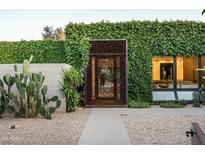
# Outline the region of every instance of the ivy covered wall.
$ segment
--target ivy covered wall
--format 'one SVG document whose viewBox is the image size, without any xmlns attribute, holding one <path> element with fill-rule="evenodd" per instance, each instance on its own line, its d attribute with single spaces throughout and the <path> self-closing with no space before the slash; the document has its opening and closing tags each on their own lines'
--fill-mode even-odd
<svg viewBox="0 0 205 154">
<path fill-rule="evenodd" d="M 196 54 L 203 54 L 205 47 L 205 23 L 200 22 L 184 21 L 163 22 L 153 21 L 155 22 L 147 21 L 134 21 L 113 23 L 107 22 L 102 21 L 102 22 L 88 24 L 80 23 L 81 24 L 70 23 L 66 26 L 65 33 L 66 34 L 65 49 L 69 63 L 79 68 L 81 66 L 80 61 L 83 56 L 79 46 L 80 42 L 83 38 L 96 39 L 124 39 L 128 40 L 128 76 L 129 86 L 128 84 L 129 97 L 133 99 L 139 99 L 149 101 L 152 99 L 152 56 L 156 55 L 160 56 L 173 55 L 183 55 L 190 56 Z"/>
<path fill-rule="evenodd" d="M 50 40 L 40 41 L 31 41 L 9 42 L 0 42 L 0 63 L 22 63 L 24 59 L 28 59 L 31 54 L 34 56 L 33 63 L 68 63 L 80 69 L 85 68 L 87 61 L 89 45 L 89 39 L 124 39 L 128 40 L 128 65 L 129 97 L 133 99 L 152 100 L 152 56 L 156 55 L 160 56 L 173 55 L 183 55 L 189 56 L 197 54 L 205 54 L 205 23 L 200 22 L 184 21 L 163 22 L 153 21 L 155 22 L 147 21 L 133 21 L 113 23 L 101 21 L 103 22 L 87 24 L 79 23 L 81 24 L 69 23 L 65 29 L 66 41 L 54 41 Z"/>
<path fill-rule="evenodd" d="M 67 62 L 65 54 L 64 41 L 56 41 L 48 40 L 42 41 L 38 40 L 40 41 L 30 41 L 10 42 L 0 42 L 0 62 L 1 64 L 18 63 L 22 63 L 24 59 L 29 59 L 29 58 L 32 54 L 34 57 L 32 63 L 65 63 Z"/>
</svg>

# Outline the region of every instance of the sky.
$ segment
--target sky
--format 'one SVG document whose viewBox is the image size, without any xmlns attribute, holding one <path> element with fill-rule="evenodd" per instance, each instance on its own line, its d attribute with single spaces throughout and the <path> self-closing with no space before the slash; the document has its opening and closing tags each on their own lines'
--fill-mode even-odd
<svg viewBox="0 0 205 154">
<path fill-rule="evenodd" d="M 124 21 L 137 20 L 157 20 L 161 21 L 168 20 L 166 21 L 175 20 L 192 20 L 204 22 L 205 20 L 205 15 L 203 16 L 201 15 L 202 9 L 186 9 L 178 10 L 174 9 L 170 10 L 162 9 L 161 10 L 157 9 L 151 9 L 125 10 L 127 9 L 119 10 L 58 10 L 0 10 L 0 41 L 20 41 L 21 39 L 26 40 L 41 40 L 42 38 L 43 27 L 47 25 L 52 26 L 55 28 L 59 27 L 63 27 L 70 22 L 78 22 L 76 23 L 82 22 L 86 23 L 102 21 L 103 20 L 108 20 L 112 22 Z"/>
</svg>

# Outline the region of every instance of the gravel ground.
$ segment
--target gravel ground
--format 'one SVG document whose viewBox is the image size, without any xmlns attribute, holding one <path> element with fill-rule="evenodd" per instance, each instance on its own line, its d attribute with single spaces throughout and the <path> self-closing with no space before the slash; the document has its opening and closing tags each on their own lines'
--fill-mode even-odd
<svg viewBox="0 0 205 154">
<path fill-rule="evenodd" d="M 185 131 L 190 131 L 191 126 L 191 122 L 197 122 L 205 133 L 205 108 L 199 108 L 187 107 L 183 109 L 167 109 L 156 107 L 145 109 L 121 109 L 121 114 L 130 138 L 132 144 L 163 144 L 161 145 L 168 144 L 191 144 L 191 139 L 186 136 Z"/>
<path fill-rule="evenodd" d="M 79 108 L 76 112 L 68 113 L 54 113 L 52 116 L 53 119 L 51 120 L 44 119 L 40 117 L 34 119 L 14 118 L 11 116 L 7 115 L 1 119 L 0 120 L 0 144 L 20 144 L 18 145 L 26 144 L 30 145 L 31 144 L 59 144 L 77 144 L 77 142 L 87 120 L 91 110 L 89 109 L 85 109 Z M 10 129 L 10 128 L 12 124 L 16 124 L 16 129 Z"/>
</svg>

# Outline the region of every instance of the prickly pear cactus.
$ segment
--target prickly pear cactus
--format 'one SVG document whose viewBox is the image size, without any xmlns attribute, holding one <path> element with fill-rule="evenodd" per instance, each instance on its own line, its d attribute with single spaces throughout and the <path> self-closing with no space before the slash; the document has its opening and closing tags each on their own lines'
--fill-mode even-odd
<svg viewBox="0 0 205 154">
<path fill-rule="evenodd" d="M 23 65 L 23 71 L 24 75 L 29 76 L 30 74 L 30 70 L 29 72 L 30 66 L 30 64 L 33 58 L 33 56 L 31 56 L 29 60 L 24 60 Z"/>
<path fill-rule="evenodd" d="M 16 117 L 26 117 L 24 118 L 36 117 L 39 113 L 47 119 L 51 119 L 51 114 L 55 112 L 57 108 L 59 108 L 61 104 L 61 101 L 57 98 L 59 97 L 55 96 L 51 98 L 46 97 L 47 90 L 47 86 L 42 87 L 44 82 L 45 78 L 42 72 L 35 73 L 31 73 L 29 70 L 30 62 L 31 62 L 33 57 L 31 56 L 29 60 L 24 60 L 23 65 L 23 72 L 18 72 L 18 70 L 17 65 L 14 65 L 15 77 L 11 76 L 12 75 L 6 74 L 3 78 L 3 82 L 1 79 L 0 82 L 0 117 L 7 110 L 8 112 L 15 113 Z M 17 95 L 11 92 L 11 88 L 14 84 L 15 82 L 19 94 Z M 15 103 L 17 107 L 15 107 L 9 104 L 10 99 L 13 103 Z M 55 106 L 50 106 L 50 102 L 55 102 Z M 4 89 L 4 83 L 6 84 L 8 89 Z"/>
<path fill-rule="evenodd" d="M 44 86 L 41 91 L 41 92 L 43 96 L 42 103 L 40 109 L 40 114 L 46 118 L 47 119 L 52 119 L 51 114 L 53 114 L 56 110 L 56 109 L 60 107 L 61 103 L 61 102 L 58 98 L 58 96 L 54 96 L 51 98 L 46 97 L 47 90 L 47 86 Z M 51 102 L 56 102 L 55 107 L 51 106 L 49 106 L 50 101 Z"/>
<path fill-rule="evenodd" d="M 10 93 L 11 86 L 13 85 L 13 78 L 11 76 L 7 75 L 3 77 L 4 79 L 5 82 L 6 80 L 7 89 L 5 89 L 3 81 L 0 79 L 0 119 L 2 115 L 6 110 L 9 111 L 9 109 L 11 109 L 11 108 L 13 109 L 12 107 L 10 108 L 9 101 L 9 98 L 8 93 Z"/>
<path fill-rule="evenodd" d="M 23 65 L 23 72 L 18 72 L 18 69 L 16 65 L 14 65 L 15 76 L 15 80 L 16 86 L 19 92 L 19 111 L 16 111 L 21 113 L 21 116 L 23 116 L 27 118 L 31 117 L 35 117 L 38 115 L 41 103 L 40 99 L 41 97 L 40 92 L 45 78 L 41 72 L 37 73 L 30 73 L 29 67 L 33 57 L 31 56 L 29 60 L 24 60 Z M 11 95 L 11 99 L 12 98 L 14 102 L 18 102 L 16 97 Z"/>
<path fill-rule="evenodd" d="M 15 82 L 15 77 L 11 76 L 10 74 L 7 74 L 3 76 L 3 80 L 6 85 L 7 85 L 8 89 L 7 93 L 8 92 L 9 93 L 11 89 L 11 88 Z"/>
<path fill-rule="evenodd" d="M 29 71 L 30 64 L 28 60 L 24 60 L 23 65 L 23 71 L 26 76 L 29 76 L 30 72 Z"/>
</svg>

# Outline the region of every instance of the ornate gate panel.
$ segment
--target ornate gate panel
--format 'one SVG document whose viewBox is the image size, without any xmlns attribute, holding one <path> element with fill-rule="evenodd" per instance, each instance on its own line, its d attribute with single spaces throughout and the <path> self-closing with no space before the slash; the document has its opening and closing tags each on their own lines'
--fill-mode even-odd
<svg viewBox="0 0 205 154">
<path fill-rule="evenodd" d="M 91 47 L 89 61 L 89 65 L 87 70 L 87 74 L 86 97 L 86 106 L 118 106 L 122 105 L 123 106 L 127 104 L 127 97 L 128 93 L 127 82 L 127 40 L 91 40 Z"/>
</svg>

